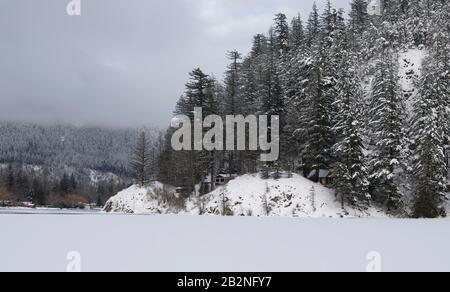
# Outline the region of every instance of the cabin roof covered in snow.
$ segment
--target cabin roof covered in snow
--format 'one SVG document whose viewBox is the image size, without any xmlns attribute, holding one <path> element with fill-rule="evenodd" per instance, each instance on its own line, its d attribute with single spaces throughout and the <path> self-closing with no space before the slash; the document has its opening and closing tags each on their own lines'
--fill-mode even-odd
<svg viewBox="0 0 450 292">
<path fill-rule="evenodd" d="M 232 175 L 228 174 L 221 173 L 219 174 L 215 177 L 230 178 L 236 177 L 239 175 L 235 174 L 230 174 Z"/>
</svg>

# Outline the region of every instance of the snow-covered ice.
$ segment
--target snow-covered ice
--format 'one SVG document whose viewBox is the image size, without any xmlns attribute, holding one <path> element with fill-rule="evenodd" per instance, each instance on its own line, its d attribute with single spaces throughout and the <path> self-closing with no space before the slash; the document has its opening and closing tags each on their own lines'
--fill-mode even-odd
<svg viewBox="0 0 450 292">
<path fill-rule="evenodd" d="M 450 271 L 450 251 L 449 220 L 423 220 L 363 219 L 356 220 L 279 218 L 177 216 L 168 215 L 150 216 L 103 215 L 78 216 L 30 215 L 0 215 L 1 238 L 0 243 L 0 271 L 66 271 L 68 253 L 75 251 L 81 256 L 81 271 L 164 271 L 187 272 L 216 271 L 220 272 L 311 271 L 365 271 L 368 264 L 366 257 L 369 252 L 376 251 L 381 255 L 382 271 Z"/>
</svg>

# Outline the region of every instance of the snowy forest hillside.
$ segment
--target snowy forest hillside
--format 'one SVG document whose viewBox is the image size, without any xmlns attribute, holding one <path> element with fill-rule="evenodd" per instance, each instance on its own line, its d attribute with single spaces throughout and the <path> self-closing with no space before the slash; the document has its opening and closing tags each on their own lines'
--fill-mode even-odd
<svg viewBox="0 0 450 292">
<path fill-rule="evenodd" d="M 404 217 L 433 218 L 447 215 L 444 206 L 447 202 L 449 163 L 448 154 L 450 119 L 450 1 L 410 0 L 389 0 L 372 1 L 352 0 L 351 11 L 346 12 L 333 6 L 330 1 L 322 12 L 315 5 L 307 18 L 299 15 L 290 20 L 283 13 L 275 14 L 274 23 L 267 33 L 255 35 L 250 53 L 245 56 L 236 51 L 228 51 L 229 64 L 222 82 L 198 69 L 192 70 L 185 92 L 176 106 L 175 115 L 183 114 L 193 119 L 194 107 L 201 107 L 204 114 L 231 115 L 264 115 L 280 117 L 280 159 L 275 163 L 259 163 L 257 151 L 173 151 L 169 142 L 174 129 L 168 129 L 166 146 L 160 156 L 158 181 L 187 189 L 200 185 L 202 195 L 216 188 L 213 180 L 207 188 L 208 178 L 218 173 L 237 174 L 259 173 L 262 179 L 277 179 L 280 173 L 296 173 L 317 182 L 325 179 L 333 182 L 328 186 L 334 189 L 339 200 L 352 208 L 363 210 L 374 207 L 382 209 L 389 214 Z M 328 177 L 321 177 L 324 172 Z"/>
<path fill-rule="evenodd" d="M 4 204 L 14 204 L 18 201 L 32 202 L 38 205 L 50 205 L 67 207 L 78 206 L 80 202 L 102 205 L 112 195 L 132 183 L 133 171 L 130 167 L 129 162 L 140 131 L 136 129 L 109 129 L 97 127 L 78 127 L 67 125 L 42 125 L 22 123 L 11 123 L 1 122 L 0 127 L 0 200 Z M 158 141 L 158 131 L 151 129 L 147 129 L 149 140 L 155 148 Z"/>
<path fill-rule="evenodd" d="M 101 128 L 78 128 L 73 126 L 57 125 L 44 126 L 32 124 L 0 123 L 0 159 L 0 163 L 20 163 L 34 165 L 46 165 L 58 168 L 69 166 L 80 168 L 91 168 L 99 171 L 112 172 L 119 174 L 129 175 L 128 163 L 130 152 L 137 138 L 137 130 L 112 130 Z"/>
<path fill-rule="evenodd" d="M 192 208 L 216 214 L 221 202 L 234 202 L 229 213 L 241 215 L 248 212 L 263 216 L 259 203 L 242 211 L 237 206 L 250 205 L 251 197 L 264 198 L 264 191 L 241 199 L 238 184 L 276 187 L 320 184 L 320 199 L 333 205 L 332 214 L 345 214 L 345 210 L 372 214 L 371 210 L 381 210 L 389 216 L 421 218 L 445 217 L 450 185 L 450 2 L 441 0 L 352 0 L 350 12 L 334 7 L 330 0 L 321 12 L 315 4 L 309 16 L 299 15 L 290 20 L 284 13 L 275 14 L 273 24 L 266 33 L 255 34 L 248 55 L 232 50 L 225 54 L 229 61 L 222 81 L 196 67 L 190 74 L 184 94 L 178 99 L 173 115 L 184 115 L 193 125 L 197 108 L 201 108 L 204 117 L 214 114 L 224 119 L 228 116 L 279 117 L 280 134 L 270 142 L 279 142 L 279 159 L 274 162 L 260 162 L 261 150 L 237 151 L 237 141 L 227 143 L 227 149 L 174 151 L 171 138 L 178 129 L 171 127 L 163 135 L 151 130 L 137 131 L 55 125 L 51 126 L 0 122 L 0 205 L 13 205 L 20 202 L 65 207 L 72 207 L 89 203 L 101 206 L 113 195 L 135 183 L 130 189 L 120 193 L 107 207 L 118 210 L 129 201 L 127 194 L 142 201 L 135 207 L 123 207 L 130 212 L 137 212 L 150 204 L 158 212 L 160 205 L 179 212 L 189 212 L 189 202 L 201 205 Z M 289 206 L 297 206 L 307 199 L 306 190 L 282 202 Z M 274 209 L 273 214 L 284 215 L 301 211 Z M 152 194 L 150 202 L 144 199 L 149 186 Z M 329 212 L 314 214 L 308 211 L 308 216 L 328 216 Z M 249 129 L 245 129 L 245 136 L 250 137 Z M 268 132 L 276 132 L 269 124 Z M 203 127 L 204 135 L 209 127 Z"/>
</svg>

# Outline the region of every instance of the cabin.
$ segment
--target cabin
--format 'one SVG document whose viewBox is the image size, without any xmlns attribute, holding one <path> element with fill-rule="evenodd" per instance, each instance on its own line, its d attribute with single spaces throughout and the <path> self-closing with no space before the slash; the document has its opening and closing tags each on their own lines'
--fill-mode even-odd
<svg viewBox="0 0 450 292">
<path fill-rule="evenodd" d="M 226 174 L 220 173 L 222 174 L 218 174 L 213 178 L 215 187 L 222 186 L 226 185 L 228 182 L 237 177 L 237 175 L 231 174 Z M 209 175 L 205 177 L 205 178 L 202 182 L 201 188 L 200 189 L 201 194 L 205 194 L 212 191 L 212 184 L 211 175 Z"/>
<path fill-rule="evenodd" d="M 332 187 L 332 186 L 334 182 L 334 178 L 330 170 L 322 169 L 320 171 L 319 169 L 319 174 L 317 178 L 317 170 L 312 170 L 308 176 L 308 179 L 315 181 L 326 187 Z"/>
<path fill-rule="evenodd" d="M 221 174 L 220 174 L 215 177 L 215 184 L 218 186 L 222 186 L 226 184 L 227 183 L 227 179 L 226 176 L 225 176 Z"/>
<path fill-rule="evenodd" d="M 215 178 L 215 185 L 217 186 L 221 186 L 225 185 L 230 181 L 237 177 L 236 175 L 232 174 L 218 174 Z"/>
</svg>

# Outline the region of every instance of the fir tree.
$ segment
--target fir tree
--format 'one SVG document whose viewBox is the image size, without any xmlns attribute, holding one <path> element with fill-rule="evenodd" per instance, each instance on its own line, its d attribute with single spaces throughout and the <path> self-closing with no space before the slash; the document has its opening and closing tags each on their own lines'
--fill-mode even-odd
<svg viewBox="0 0 450 292">
<path fill-rule="evenodd" d="M 337 100 L 338 116 L 335 128 L 337 135 L 337 142 L 334 147 L 337 157 L 337 161 L 334 168 L 335 178 L 335 185 L 337 194 L 341 196 L 342 202 L 346 202 L 353 206 L 360 208 L 366 208 L 370 201 L 370 196 L 368 190 L 369 185 L 364 153 L 365 148 L 363 142 L 361 116 L 361 109 L 362 91 L 356 68 L 355 57 L 348 53 L 340 67 L 341 77 L 338 82 L 338 96 Z"/>
<path fill-rule="evenodd" d="M 287 55 L 290 49 L 290 41 L 289 43 L 290 37 L 289 26 L 288 24 L 286 15 L 282 13 L 278 13 L 280 14 L 276 14 L 274 21 L 275 21 L 274 30 L 274 46 L 277 54 L 278 54 L 283 57 Z"/>
<path fill-rule="evenodd" d="M 398 187 L 401 183 L 400 177 L 404 163 L 404 145 L 405 137 L 404 133 L 405 123 L 405 108 L 398 80 L 398 70 L 393 57 L 397 56 L 390 51 L 386 51 L 377 66 L 372 92 L 370 108 L 370 128 L 373 134 L 373 138 L 375 142 L 375 147 L 371 161 L 372 171 L 371 178 L 373 182 L 373 199 L 384 206 L 388 212 L 395 212 L 399 210 L 403 207 L 403 194 Z"/>
<path fill-rule="evenodd" d="M 150 168 L 152 160 L 151 159 L 150 145 L 146 132 L 142 131 L 137 141 L 133 155 L 130 162 L 130 165 L 134 172 L 135 176 L 136 183 L 140 185 L 140 186 L 144 186 L 148 184 L 150 180 L 151 170 Z"/>
<path fill-rule="evenodd" d="M 367 0 L 352 0 L 351 6 L 350 17 L 350 26 L 353 34 L 361 34 L 364 32 L 368 25 L 368 5 Z"/>
<path fill-rule="evenodd" d="M 319 13 L 316 2 L 315 4 L 314 2 L 313 9 L 313 10 L 310 15 L 307 22 L 306 33 L 306 41 L 307 47 L 311 49 L 316 45 L 319 38 L 319 28 L 320 30 L 319 24 L 320 26 L 319 19 Z"/>
<path fill-rule="evenodd" d="M 228 65 L 228 69 L 225 74 L 225 113 L 229 115 L 236 115 L 240 111 L 241 107 L 241 102 L 242 101 L 238 100 L 239 92 L 240 77 L 241 61 L 242 57 L 240 53 L 236 51 L 232 51 L 227 54 L 228 61 L 229 59 L 231 63 Z"/>
<path fill-rule="evenodd" d="M 71 191 L 73 191 L 77 189 L 78 185 L 78 184 L 74 175 L 75 174 L 71 174 L 70 179 L 70 187 Z"/>
<path fill-rule="evenodd" d="M 70 191 L 70 181 L 69 177 L 65 172 L 60 182 L 59 187 L 60 192 L 61 190 L 62 195 L 67 195 Z"/>
<path fill-rule="evenodd" d="M 305 33 L 302 20 L 300 14 L 299 15 L 293 18 L 291 22 L 290 43 L 291 47 L 296 50 L 298 50 L 302 49 L 305 45 Z"/>
<path fill-rule="evenodd" d="M 283 150 L 284 144 L 283 140 L 284 138 L 285 116 L 285 98 L 282 83 L 282 68 L 281 64 L 284 63 L 284 59 L 279 60 L 276 47 L 276 38 L 272 30 L 269 33 L 269 52 L 264 64 L 264 74 L 262 82 L 262 114 L 268 115 L 269 126 L 269 137 L 271 124 L 270 123 L 272 116 L 278 116 L 279 120 L 280 138 L 280 153 L 281 159 L 283 158 L 284 148 Z"/>
<path fill-rule="evenodd" d="M 42 206 L 46 204 L 47 200 L 47 196 L 44 189 L 42 184 L 39 180 L 35 178 L 33 181 L 32 186 L 32 192 L 33 194 L 32 199 L 34 204 L 38 206 Z"/>
<path fill-rule="evenodd" d="M 444 147 L 450 123 L 449 122 L 450 105 L 449 107 L 450 86 L 449 53 L 448 46 L 439 44 L 448 40 L 448 34 L 436 34 L 435 39 L 436 43 L 434 49 L 426 67 L 425 67 L 420 86 L 420 96 L 414 105 L 413 133 L 413 137 L 415 141 L 415 156 L 416 158 L 414 167 L 415 185 L 415 197 L 413 213 L 414 217 L 434 218 L 445 215 L 445 211 L 442 207 L 444 201 L 445 195 L 447 167 L 445 160 L 445 152 Z"/>
<path fill-rule="evenodd" d="M 15 182 L 15 177 L 12 165 L 10 164 L 9 163 L 7 170 L 7 176 L 6 174 L 7 180 L 6 184 L 8 191 L 13 191 L 15 187 L 16 183 Z"/>
</svg>

